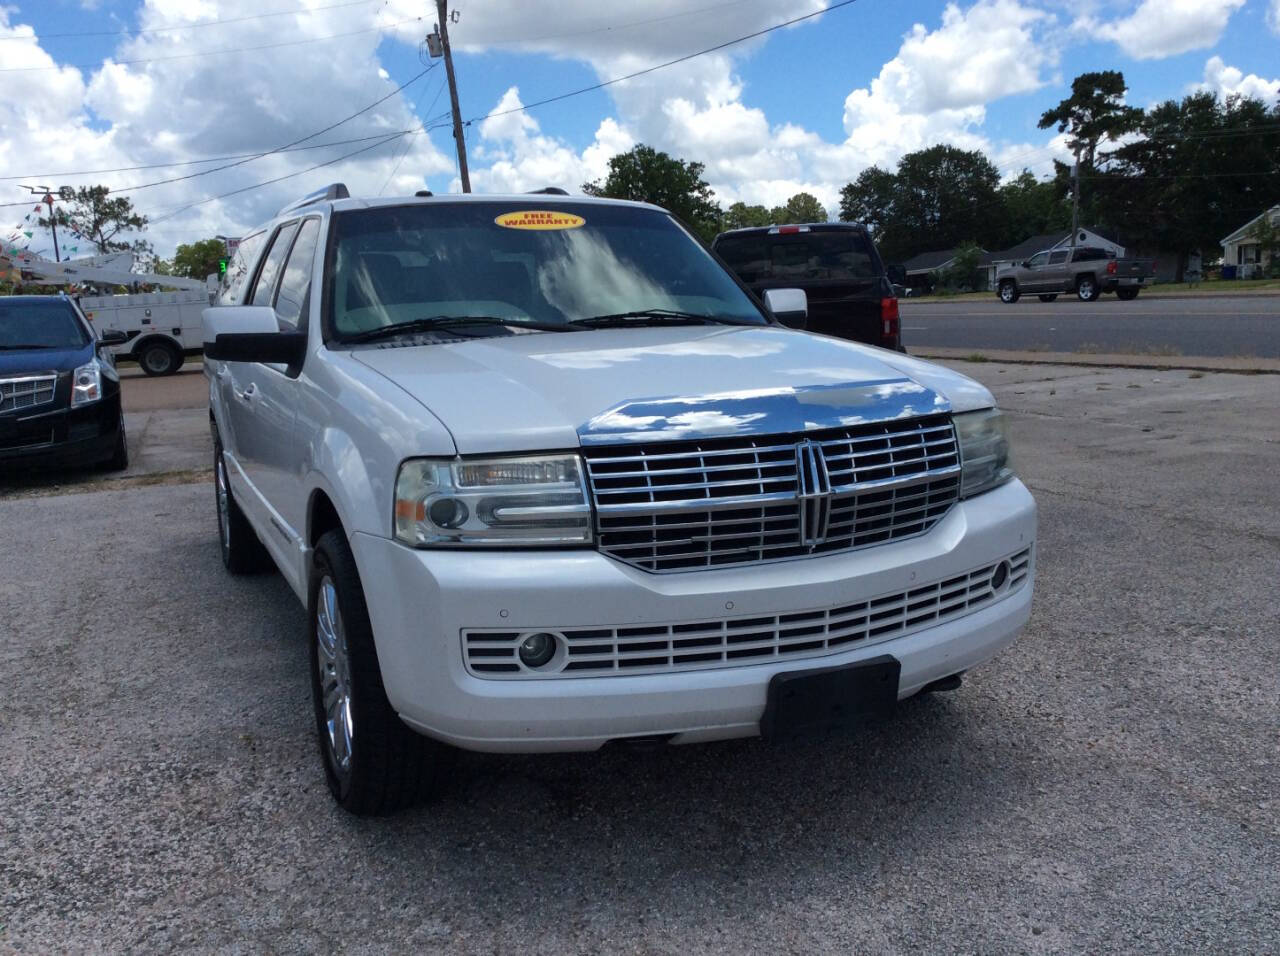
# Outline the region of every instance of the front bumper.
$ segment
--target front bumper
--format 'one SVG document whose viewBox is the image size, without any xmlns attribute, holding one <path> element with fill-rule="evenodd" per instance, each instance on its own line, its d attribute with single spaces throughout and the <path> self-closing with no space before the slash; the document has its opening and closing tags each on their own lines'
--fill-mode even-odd
<svg viewBox="0 0 1280 956">
<path fill-rule="evenodd" d="M 385 686 L 391 703 L 406 722 L 430 736 L 467 749 L 491 751 L 593 750 L 616 738 L 670 734 L 673 744 L 757 735 L 770 679 L 775 673 L 833 666 L 890 653 L 901 662 L 900 698 L 910 696 L 928 683 L 983 663 L 1012 641 L 1029 617 L 1034 579 L 1035 502 L 1017 480 L 954 507 L 930 532 L 920 537 L 849 553 L 762 565 L 656 576 L 620 564 L 593 551 L 517 552 L 414 550 L 382 538 L 356 533 L 351 541 L 365 589 Z M 829 655 L 633 675 L 492 680 L 473 675 L 464 662 L 462 632 L 469 629 L 553 630 L 746 618 L 849 604 L 964 574 L 1032 547 L 1031 565 L 1021 586 L 971 612 L 897 637 L 865 640 Z"/>
<path fill-rule="evenodd" d="M 0 468 L 31 464 L 50 465 L 83 465 L 94 464 L 110 456 L 114 451 L 121 419 L 120 392 L 114 391 L 93 404 L 72 409 L 64 407 L 43 410 L 36 414 L 0 416 Z"/>
</svg>

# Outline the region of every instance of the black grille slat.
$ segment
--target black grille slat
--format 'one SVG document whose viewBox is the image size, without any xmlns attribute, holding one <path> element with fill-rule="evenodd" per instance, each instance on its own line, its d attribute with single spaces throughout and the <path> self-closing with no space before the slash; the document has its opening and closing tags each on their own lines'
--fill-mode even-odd
<svg viewBox="0 0 1280 956">
<path fill-rule="evenodd" d="M 807 433 L 584 449 L 594 506 L 597 541 L 602 552 L 639 568 L 655 572 L 693 570 L 842 552 L 914 536 L 928 531 L 960 497 L 959 448 L 949 415 L 932 416 Z M 809 497 L 802 508 L 798 447 L 805 448 L 817 443 L 826 470 L 820 503 Z"/>
</svg>

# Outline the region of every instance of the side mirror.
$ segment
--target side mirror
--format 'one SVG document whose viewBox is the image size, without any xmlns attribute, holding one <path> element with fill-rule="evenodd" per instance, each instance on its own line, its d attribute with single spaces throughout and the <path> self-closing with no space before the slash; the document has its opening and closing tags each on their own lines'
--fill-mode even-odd
<svg viewBox="0 0 1280 956">
<path fill-rule="evenodd" d="M 764 292 L 764 303 L 766 307 L 782 325 L 795 329 L 804 329 L 807 324 L 807 295 L 802 289 L 771 289 Z"/>
<path fill-rule="evenodd" d="M 304 332 L 280 332 L 274 308 L 260 306 L 222 306 L 206 308 L 202 314 L 204 354 L 207 358 L 224 361 L 290 365 L 300 365 L 305 355 L 307 337 Z"/>
<path fill-rule="evenodd" d="M 115 329 L 105 329 L 101 331 L 98 341 L 99 346 L 108 347 L 112 347 L 126 344 L 129 340 L 128 336 L 124 331 Z"/>
<path fill-rule="evenodd" d="M 892 284 L 898 286 L 905 286 L 907 283 L 907 277 L 904 264 L 898 263 L 893 263 L 886 266 L 886 274 Z"/>
</svg>

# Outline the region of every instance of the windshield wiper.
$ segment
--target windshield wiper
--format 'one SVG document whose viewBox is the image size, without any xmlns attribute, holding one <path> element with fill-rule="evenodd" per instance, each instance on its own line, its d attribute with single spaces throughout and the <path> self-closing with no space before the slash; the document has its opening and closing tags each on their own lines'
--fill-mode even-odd
<svg viewBox="0 0 1280 956">
<path fill-rule="evenodd" d="M 439 315 L 418 318 L 356 333 L 346 336 L 341 340 L 347 343 L 360 343 L 420 332 L 443 330 L 459 334 L 458 329 L 483 326 L 505 326 L 549 332 L 572 331 L 579 327 L 568 324 L 553 324 L 538 323 L 492 316 L 458 316 Z"/>
<path fill-rule="evenodd" d="M 576 320 L 576 325 L 595 328 L 650 324 L 655 325 L 710 324 L 737 325 L 748 325 L 752 323 L 722 318 L 709 314 L 659 308 L 635 310 L 589 317 Z"/>
<path fill-rule="evenodd" d="M 20 343 L 18 344 L 0 344 L 0 350 L 24 350 L 47 349 L 59 348 L 58 346 L 46 344 L 30 343 Z"/>
</svg>

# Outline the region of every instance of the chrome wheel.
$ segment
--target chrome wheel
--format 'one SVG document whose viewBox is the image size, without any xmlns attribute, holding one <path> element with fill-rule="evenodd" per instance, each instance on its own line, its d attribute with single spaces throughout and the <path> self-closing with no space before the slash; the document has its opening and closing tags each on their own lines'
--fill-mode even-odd
<svg viewBox="0 0 1280 956">
<path fill-rule="evenodd" d="M 215 480 L 220 538 L 224 553 L 230 551 L 230 506 L 229 493 L 223 457 L 219 451 L 215 459 Z"/>
<path fill-rule="evenodd" d="M 1091 301 L 1096 297 L 1094 281 L 1088 279 L 1083 279 L 1079 282 L 1077 292 L 1079 298 L 1084 301 Z"/>
<path fill-rule="evenodd" d="M 316 607 L 315 636 L 318 651 L 317 668 L 327 734 L 326 744 L 335 770 L 343 774 L 350 771 L 354 731 L 349 653 L 335 586 L 331 578 L 327 574 L 319 583 Z"/>
<path fill-rule="evenodd" d="M 1004 283 L 1000 285 L 999 294 L 1002 301 L 1006 303 L 1011 303 L 1014 298 L 1014 286 L 1010 283 Z"/>
</svg>

